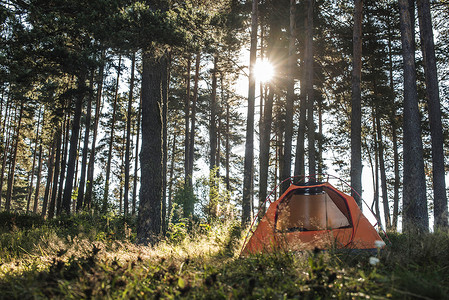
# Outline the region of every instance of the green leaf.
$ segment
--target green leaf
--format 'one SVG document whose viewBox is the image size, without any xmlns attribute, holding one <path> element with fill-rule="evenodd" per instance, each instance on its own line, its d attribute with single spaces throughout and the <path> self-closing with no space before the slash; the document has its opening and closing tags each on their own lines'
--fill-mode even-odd
<svg viewBox="0 0 449 300">
<path fill-rule="evenodd" d="M 181 277 L 179 277 L 178 281 L 178 285 L 180 289 L 184 289 L 186 284 L 184 279 Z"/>
</svg>

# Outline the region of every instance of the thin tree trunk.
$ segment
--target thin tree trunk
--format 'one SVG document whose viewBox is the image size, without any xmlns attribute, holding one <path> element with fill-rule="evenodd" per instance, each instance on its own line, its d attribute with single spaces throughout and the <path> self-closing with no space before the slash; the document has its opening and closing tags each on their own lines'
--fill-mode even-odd
<svg viewBox="0 0 449 300">
<path fill-rule="evenodd" d="M 35 171 L 36 158 L 38 150 L 40 137 L 39 138 L 41 120 L 41 116 L 42 115 L 43 118 L 43 113 L 41 115 L 41 111 L 39 109 L 37 128 L 36 127 L 35 143 L 32 166 L 31 171 L 31 176 L 28 189 L 26 214 L 27 213 L 28 213 L 30 209 L 31 200 L 33 189 L 33 183 L 34 179 Z"/>
<path fill-rule="evenodd" d="M 445 172 L 444 153 L 443 149 L 444 145 L 444 140 L 442 127 L 440 103 L 437 70 L 433 36 L 432 23 L 429 0 L 418 0 L 418 13 L 421 41 L 421 46 L 423 55 L 426 86 L 427 100 L 429 111 L 429 118 L 431 135 L 432 153 L 432 171 L 433 181 L 434 203 L 434 211 L 435 229 L 446 229 L 449 227 L 448 222 L 448 206 L 446 193 Z"/>
<path fill-rule="evenodd" d="M 169 220 L 168 219 L 169 223 L 172 216 L 172 197 L 173 189 L 174 171 L 175 161 L 176 141 L 176 133 L 173 134 L 172 148 L 171 155 L 172 155 L 171 159 L 170 168 L 169 182 L 168 191 L 168 208 Z"/>
<path fill-rule="evenodd" d="M 307 96 L 306 87 L 306 68 L 302 67 L 300 71 L 300 87 L 300 110 L 298 130 L 297 144 L 296 147 L 295 168 L 294 175 L 298 176 L 300 175 L 305 176 L 305 149 L 304 145 L 305 141 L 306 123 L 307 122 L 306 117 Z M 307 49 L 305 45 L 301 54 L 302 58 L 302 66 L 306 65 L 305 64 L 305 60 Z M 307 39 L 305 39 L 303 44 L 307 44 Z"/>
<path fill-rule="evenodd" d="M 254 121 L 255 99 L 255 80 L 254 67 L 256 62 L 257 40 L 258 16 L 258 0 L 252 0 L 251 31 L 251 37 L 249 75 L 248 104 L 247 122 L 246 131 L 245 158 L 244 156 L 244 177 L 243 188 L 242 211 L 242 224 L 247 225 L 251 219 L 251 202 L 252 196 L 251 194 L 252 190 L 251 188 L 254 180 L 253 173 L 254 149 Z"/>
<path fill-rule="evenodd" d="M 92 142 L 90 151 L 88 167 L 87 173 L 87 177 L 85 197 L 83 206 L 86 208 L 91 208 L 93 187 L 94 175 L 95 160 L 96 148 L 96 142 L 98 130 L 99 121 L 101 113 L 101 102 L 103 86 L 104 76 L 104 62 L 100 68 L 100 69 L 97 81 L 97 91 L 95 109 L 95 117 L 94 121 Z M 104 49 L 101 54 L 102 59 L 106 58 Z"/>
<path fill-rule="evenodd" d="M 210 101 L 210 114 L 211 112 L 210 119 L 209 127 L 210 143 L 210 160 L 209 169 L 212 171 L 219 164 L 216 162 L 217 142 L 217 127 L 216 123 L 217 111 L 217 101 L 216 97 L 217 93 L 217 72 L 218 56 L 215 52 L 213 56 L 214 62 L 212 72 L 212 91 Z"/>
<path fill-rule="evenodd" d="M 7 163 L 8 151 L 10 144 L 11 139 L 9 136 L 9 130 L 10 132 L 12 126 L 7 126 L 8 117 L 12 108 L 11 107 L 12 105 L 8 95 L 6 106 L 5 119 L 3 125 L 2 133 L 2 137 L 4 137 L 4 147 L 2 161 L 2 165 L 0 177 L 0 209 L 1 211 L 1 207 L 3 195 L 3 188 L 4 176 Z M 6 128 L 8 128 L 8 131 L 6 131 Z"/>
<path fill-rule="evenodd" d="M 168 97 L 170 77 L 170 52 L 166 51 L 162 61 L 162 74 L 161 82 L 163 107 L 162 111 L 163 125 L 163 140 L 162 145 L 163 149 L 162 166 L 162 228 L 162 232 L 165 236 L 166 230 L 166 224 L 167 206 L 166 202 L 167 194 L 167 175 L 168 147 L 168 130 L 167 125 L 168 103 Z"/>
<path fill-rule="evenodd" d="M 20 132 L 23 113 L 24 106 L 23 103 L 21 103 L 19 115 L 16 130 L 15 138 L 15 142 L 14 146 L 12 150 L 12 155 L 10 169 L 8 177 L 8 181 L 7 188 L 5 204 L 5 210 L 9 212 L 11 207 L 11 201 L 13 192 L 14 182 L 15 170 L 17 154 L 19 141 L 20 139 Z"/>
<path fill-rule="evenodd" d="M 225 181 L 226 189 L 229 193 L 231 189 L 230 182 L 230 151 L 231 153 L 230 145 L 230 109 L 229 96 L 227 93 L 225 99 L 226 119 L 226 125 L 225 146 Z"/>
<path fill-rule="evenodd" d="M 373 145 L 374 143 L 374 176 L 373 180 L 374 196 L 373 202 L 375 205 L 375 211 L 376 217 L 378 222 L 381 222 L 381 219 L 379 203 L 379 156 L 378 141 L 376 133 L 377 129 L 376 118 L 375 113 L 373 108 L 372 119 L 372 126 L 373 130 L 372 135 L 374 140 Z M 381 226 L 381 224 L 378 225 Z"/>
<path fill-rule="evenodd" d="M 361 86 L 362 52 L 362 30 L 363 8 L 363 0 L 355 0 L 354 15 L 353 42 L 353 66 L 352 71 L 351 122 L 351 168 L 350 172 L 352 191 L 351 189 L 351 194 L 361 209 L 362 203 L 361 199 L 362 193 L 362 169 L 361 144 L 361 121 L 362 117 L 361 106 Z"/>
<path fill-rule="evenodd" d="M 313 41 L 313 28 L 314 24 L 313 20 L 314 4 L 314 0 L 308 0 L 307 17 L 307 39 L 306 64 L 306 68 L 307 76 L 306 80 L 307 84 L 307 111 L 308 145 L 309 163 L 308 167 L 309 171 L 309 176 L 314 175 L 316 172 L 315 143 L 315 134 L 314 111 L 314 70 L 313 66 L 314 62 Z M 314 181 L 313 177 L 308 180 L 310 181 Z"/>
<path fill-rule="evenodd" d="M 397 130 L 396 112 L 394 83 L 393 74 L 393 60 L 392 37 L 393 39 L 392 27 L 390 24 L 388 27 L 388 45 L 389 67 L 389 84 L 391 96 L 391 100 L 390 100 L 393 105 L 393 109 L 390 110 L 390 119 L 391 129 L 393 148 L 394 172 L 393 197 L 393 207 L 392 226 L 392 230 L 396 232 L 397 230 L 399 211 L 399 191 L 400 181 L 399 160 Z"/>
<path fill-rule="evenodd" d="M 57 191 L 59 174 L 60 170 L 61 149 L 62 137 L 62 130 L 61 123 L 59 120 L 57 125 L 56 123 L 57 128 L 55 133 L 54 138 L 56 142 L 55 154 L 56 154 L 54 166 L 53 179 L 53 183 L 50 201 L 48 213 L 48 218 L 53 218 L 55 214 L 56 206 Z"/>
<path fill-rule="evenodd" d="M 387 230 L 391 230 L 391 224 L 390 211 L 388 197 L 387 183 L 386 172 L 384 157 L 384 151 L 383 138 L 381 126 L 379 113 L 376 111 L 376 124 L 378 144 L 379 160 L 380 174 L 381 180 L 382 194 L 382 198 L 384 213 L 385 223 L 385 227 Z"/>
<path fill-rule="evenodd" d="M 296 34 L 295 29 L 296 25 L 295 21 L 296 15 L 296 0 L 290 0 L 290 30 L 288 54 L 287 67 L 288 72 L 287 77 L 287 94 L 285 108 L 285 134 L 284 149 L 283 172 L 281 176 L 282 180 L 289 178 L 292 174 L 291 170 L 292 158 L 293 121 L 295 96 L 294 89 L 294 75 L 296 68 L 296 46 L 295 48 Z M 284 193 L 291 183 L 288 181 L 281 186 L 281 192 Z"/>
<path fill-rule="evenodd" d="M 139 106 L 137 110 L 138 110 L 137 123 L 137 130 L 136 128 L 137 135 L 136 139 L 135 160 L 134 175 L 133 186 L 132 207 L 132 215 L 134 216 L 136 213 L 137 188 L 138 175 L 139 149 L 140 134 L 141 114 L 142 100 L 140 96 Z"/>
<path fill-rule="evenodd" d="M 396 122 L 394 114 L 391 119 L 391 123 L 393 150 L 394 168 L 394 172 L 393 203 L 393 215 L 392 230 L 397 231 L 398 220 L 399 214 L 399 190 L 400 182 L 399 159 L 399 155 L 397 143 L 398 143 Z"/>
<path fill-rule="evenodd" d="M 68 152 L 69 143 L 70 125 L 71 116 L 70 109 L 68 109 L 69 112 L 66 117 L 64 128 L 65 128 L 64 141 L 63 152 L 63 156 L 61 162 L 61 170 L 60 175 L 58 192 L 57 201 L 57 215 L 59 216 L 62 212 L 62 200 L 63 190 L 64 186 L 63 186 L 65 178 Z M 72 106 L 70 105 L 71 101 L 69 99 L 68 103 L 68 107 Z"/>
<path fill-rule="evenodd" d="M 120 185 L 119 192 L 119 215 L 124 214 L 125 209 L 123 200 L 124 200 L 123 194 L 124 190 L 124 174 L 125 167 L 124 163 L 126 147 L 126 136 L 127 132 L 126 130 L 126 126 L 124 126 L 123 131 L 123 136 L 122 138 L 123 142 L 122 146 L 120 150 L 120 158 L 121 162 L 120 169 L 120 173 L 119 180 L 120 178 L 119 187 Z"/>
<path fill-rule="evenodd" d="M 319 97 L 318 100 L 318 158 L 317 173 L 319 174 L 323 174 L 323 168 L 324 164 L 323 159 L 323 130 L 323 112 L 322 114 L 323 108 L 322 97 Z"/>
<path fill-rule="evenodd" d="M 56 142 L 53 138 L 52 144 L 49 149 L 49 157 L 47 165 L 47 181 L 45 189 L 42 208 L 41 214 L 44 218 L 46 216 L 47 212 L 48 201 L 50 194 L 53 179 L 54 161 L 54 155 L 56 150 L 55 147 Z"/>
<path fill-rule="evenodd" d="M 42 167 L 42 139 L 40 138 L 39 152 L 38 163 L 38 167 L 35 192 L 34 198 L 33 213 L 37 214 L 38 204 L 40 188 L 41 175 Z"/>
<path fill-rule="evenodd" d="M 134 84 L 135 60 L 135 52 L 133 52 L 131 60 L 131 64 L 130 85 L 128 97 L 127 123 L 126 128 L 127 132 L 126 139 L 125 168 L 124 189 L 124 214 L 127 215 L 129 214 L 129 191 L 130 169 L 130 162 L 131 150 L 130 146 L 131 142 L 131 130 L 132 112 L 132 108 Z"/>
<path fill-rule="evenodd" d="M 412 24 L 410 23 L 409 4 L 407 0 L 399 0 L 401 27 L 402 48 L 403 54 L 404 82 L 403 136 L 403 197 L 403 229 L 408 232 L 416 230 L 426 232 L 428 231 L 429 223 L 427 208 L 426 190 L 423 155 L 423 149 L 421 135 L 420 119 L 418 105 L 416 79 L 416 70 L 415 66 L 413 41 L 414 37 Z"/>
<path fill-rule="evenodd" d="M 94 72 L 92 72 L 90 82 L 90 93 L 88 99 L 85 117 L 85 121 L 84 123 L 85 129 L 83 145 L 81 167 L 80 182 L 78 190 L 78 194 L 76 204 L 76 211 L 78 212 L 82 209 L 84 200 L 84 192 L 86 180 L 87 166 L 87 162 L 88 162 L 87 158 L 89 150 L 89 142 L 91 123 L 91 113 L 93 97 L 92 91 L 93 89 Z"/>
<path fill-rule="evenodd" d="M 75 176 L 75 169 L 78 146 L 80 126 L 81 115 L 82 111 L 82 106 L 86 87 L 85 86 L 85 75 L 78 76 L 78 87 L 79 93 L 76 98 L 75 108 L 72 126 L 70 142 L 70 147 L 67 170 L 65 185 L 63 194 L 62 205 L 62 209 L 66 214 L 70 214 L 70 210 L 71 200 L 73 188 L 73 180 Z"/>
<path fill-rule="evenodd" d="M 190 170 L 190 138 L 191 140 L 189 129 L 190 123 L 189 119 L 190 111 L 190 85 L 191 59 L 190 54 L 187 59 L 186 89 L 185 102 L 184 110 L 185 128 L 184 151 L 185 149 L 184 156 L 184 162 L 185 180 L 185 184 L 191 185 L 192 181 Z M 198 58 L 199 53 L 197 55 L 197 62 Z"/>
<path fill-rule="evenodd" d="M 196 115 L 198 95 L 198 91 L 199 77 L 200 68 L 201 54 L 199 50 L 197 53 L 195 65 L 194 86 L 193 94 L 192 109 L 191 122 L 189 148 L 189 164 L 188 171 L 189 180 L 190 187 L 192 184 L 193 173 L 194 163 L 195 136 L 196 126 Z"/>
<path fill-rule="evenodd" d="M 117 108 L 119 83 L 120 79 L 121 67 L 121 55 L 119 55 L 118 71 L 117 72 L 115 92 L 114 98 L 112 118 L 110 137 L 108 148 L 108 155 L 106 167 L 105 182 L 104 194 L 103 195 L 102 212 L 104 213 L 108 210 L 108 201 L 110 181 L 111 166 L 112 160 L 113 148 L 114 136 L 116 116 Z"/>
</svg>

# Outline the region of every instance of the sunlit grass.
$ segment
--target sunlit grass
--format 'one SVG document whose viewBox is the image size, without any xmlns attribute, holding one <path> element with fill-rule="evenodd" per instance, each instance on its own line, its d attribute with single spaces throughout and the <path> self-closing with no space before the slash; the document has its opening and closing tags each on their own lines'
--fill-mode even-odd
<svg viewBox="0 0 449 300">
<path fill-rule="evenodd" d="M 392 244 L 376 254 L 368 253 L 351 253 L 333 251 L 291 252 L 287 249 L 280 249 L 271 253 L 240 258 L 239 254 L 243 240 L 243 233 L 238 222 L 220 222 L 209 224 L 171 227 L 172 232 L 156 246 L 143 246 L 134 244 L 135 228 L 132 220 L 111 216 L 107 217 L 82 215 L 72 218 L 58 220 L 38 226 L 17 224 L 1 232 L 0 297 L 11 299 L 26 298 L 85 298 L 104 299 L 152 298 L 175 299 L 289 299 L 368 298 L 379 299 L 394 298 L 399 299 L 422 298 L 444 299 L 449 294 L 449 234 L 441 232 L 413 237 L 401 234 L 389 234 Z M 372 257 L 376 257 L 376 264 L 369 264 Z"/>
</svg>

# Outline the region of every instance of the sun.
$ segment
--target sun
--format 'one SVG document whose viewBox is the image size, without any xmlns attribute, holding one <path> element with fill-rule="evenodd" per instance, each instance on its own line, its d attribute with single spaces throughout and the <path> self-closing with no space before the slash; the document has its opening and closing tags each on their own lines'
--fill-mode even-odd
<svg viewBox="0 0 449 300">
<path fill-rule="evenodd" d="M 274 70 L 273 65 L 268 61 L 264 60 L 260 60 L 256 62 L 254 69 L 255 76 L 257 80 L 264 83 L 268 82 L 272 79 L 274 74 Z"/>
</svg>

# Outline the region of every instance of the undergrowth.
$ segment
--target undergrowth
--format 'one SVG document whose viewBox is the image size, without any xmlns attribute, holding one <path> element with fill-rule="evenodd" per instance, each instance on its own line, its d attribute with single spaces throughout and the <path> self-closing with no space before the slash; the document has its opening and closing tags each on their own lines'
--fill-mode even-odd
<svg viewBox="0 0 449 300">
<path fill-rule="evenodd" d="M 0 234 L 0 298 L 5 299 L 142 299 L 331 299 L 445 299 L 449 293 L 449 234 L 445 232 L 412 236 L 401 234 L 389 234 L 390 245 L 376 254 L 328 251 L 294 252 L 283 249 L 267 254 L 239 257 L 245 231 L 235 222 L 230 221 L 211 224 L 192 223 L 186 220 L 170 226 L 166 237 L 155 247 L 136 245 L 134 240 L 135 226 L 133 219 L 113 216 L 95 216 L 84 214 L 47 221 L 35 216 L 28 217 L 0 214 L 1 229 Z"/>
</svg>

